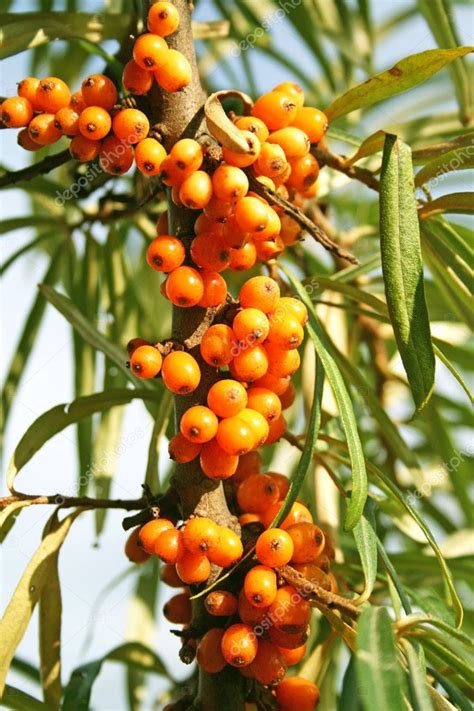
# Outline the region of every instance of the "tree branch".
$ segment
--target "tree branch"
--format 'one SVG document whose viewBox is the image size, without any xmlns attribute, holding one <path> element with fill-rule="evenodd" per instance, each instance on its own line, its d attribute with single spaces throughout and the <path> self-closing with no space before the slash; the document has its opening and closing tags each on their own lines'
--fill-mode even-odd
<svg viewBox="0 0 474 711">
<path fill-rule="evenodd" d="M 47 157 L 41 161 L 18 171 L 8 172 L 3 176 L 0 177 L 0 188 L 15 184 L 22 181 L 31 179 L 40 175 L 43 175 L 48 173 L 72 159 L 72 157 L 68 149 Z"/>
<path fill-rule="evenodd" d="M 356 620 L 360 614 L 360 609 L 353 605 L 351 601 L 335 593 L 326 590 L 320 586 L 310 581 L 300 573 L 290 566 L 286 565 L 278 569 L 278 574 L 297 589 L 310 602 L 314 597 L 314 601 L 330 609 L 337 610 L 351 619 Z"/>
<path fill-rule="evenodd" d="M 325 165 L 335 170 L 344 174 L 349 178 L 357 180 L 378 193 L 380 188 L 379 182 L 374 176 L 371 171 L 355 166 L 351 166 L 347 165 L 343 157 L 332 153 L 329 149 L 318 146 L 314 146 L 311 152 L 317 160 L 321 167 Z"/>
<path fill-rule="evenodd" d="M 85 496 L 81 497 L 70 497 L 59 494 L 51 495 L 40 495 L 17 494 L 0 498 L 0 510 L 10 505 L 21 501 L 28 502 L 28 505 L 58 505 L 65 508 L 72 507 L 79 507 L 96 509 L 105 508 L 113 508 L 129 510 L 141 509 L 145 506 L 147 502 L 146 498 L 134 499 L 107 499 L 93 498 Z"/>
</svg>

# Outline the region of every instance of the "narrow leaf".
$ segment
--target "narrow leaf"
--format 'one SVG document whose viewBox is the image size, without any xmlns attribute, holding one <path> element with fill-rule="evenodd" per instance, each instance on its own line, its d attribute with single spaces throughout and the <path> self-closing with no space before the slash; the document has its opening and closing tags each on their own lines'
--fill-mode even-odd
<svg viewBox="0 0 474 711">
<path fill-rule="evenodd" d="M 355 602 L 359 605 L 368 600 L 372 592 L 377 576 L 377 543 L 375 513 L 373 503 L 369 498 L 365 505 L 363 514 L 360 520 L 353 530 L 353 534 L 359 554 L 364 574 L 364 589 Z"/>
<path fill-rule="evenodd" d="M 62 692 L 61 681 L 61 628 L 62 606 L 61 591 L 58 567 L 58 551 L 48 559 L 49 572 L 48 581 L 44 587 L 39 602 L 39 638 L 41 677 L 44 699 L 51 709 L 56 711 L 60 706 Z"/>
<path fill-rule="evenodd" d="M 438 157 L 434 158 L 425 165 L 415 176 L 415 187 L 427 184 L 430 190 L 434 189 L 439 183 L 444 175 L 453 171 L 465 170 L 474 168 L 474 148 L 472 146 L 456 148 Z"/>
<path fill-rule="evenodd" d="M 433 711 L 433 709 L 427 686 L 426 676 L 420 666 L 420 662 L 417 654 L 412 644 L 404 640 L 403 646 L 406 656 L 408 664 L 408 677 L 410 698 L 414 711 Z"/>
<path fill-rule="evenodd" d="M 4 708 L 12 709 L 16 711 L 49 711 L 49 706 L 20 689 L 7 685 L 6 684 L 3 694 L 0 698 L 1 703 Z"/>
<path fill-rule="evenodd" d="M 442 213 L 467 214 L 474 212 L 473 192 L 460 192 L 441 196 L 423 205 L 418 212 L 421 219 L 426 219 Z"/>
</svg>

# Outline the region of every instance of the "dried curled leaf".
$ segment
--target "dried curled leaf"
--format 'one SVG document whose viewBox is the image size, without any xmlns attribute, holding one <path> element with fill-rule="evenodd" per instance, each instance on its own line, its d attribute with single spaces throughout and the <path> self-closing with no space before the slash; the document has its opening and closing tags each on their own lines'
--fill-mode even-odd
<svg viewBox="0 0 474 711">
<path fill-rule="evenodd" d="M 239 98 L 242 102 L 244 107 L 244 113 L 248 113 L 253 105 L 251 98 L 243 92 L 230 90 L 226 90 L 211 94 L 204 105 L 207 127 L 210 133 L 221 145 L 239 153 L 248 153 L 249 147 L 242 133 L 232 122 L 228 117 L 221 103 L 221 99 L 231 97 Z"/>
</svg>

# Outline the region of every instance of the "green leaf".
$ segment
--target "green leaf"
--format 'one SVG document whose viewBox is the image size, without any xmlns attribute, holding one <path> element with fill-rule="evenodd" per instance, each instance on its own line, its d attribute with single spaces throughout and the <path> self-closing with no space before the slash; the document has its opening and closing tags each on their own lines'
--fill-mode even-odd
<svg viewBox="0 0 474 711">
<path fill-rule="evenodd" d="M 408 678 L 410 698 L 414 711 L 433 711 L 433 709 L 427 686 L 427 682 L 425 674 L 420 666 L 420 662 L 417 654 L 412 644 L 404 640 L 403 646 L 406 656 L 408 664 Z"/>
<path fill-rule="evenodd" d="M 361 143 L 356 152 L 345 161 L 346 165 L 351 166 L 358 161 L 382 150 L 384 145 L 386 132 L 382 130 L 377 131 L 371 135 Z"/>
<path fill-rule="evenodd" d="M 374 76 L 335 99 L 325 112 L 330 122 L 355 110 L 367 107 L 408 90 L 425 81 L 435 74 L 452 61 L 473 51 L 472 47 L 459 47 L 455 49 L 443 50 L 429 50 L 409 56 L 401 60 L 391 68 Z"/>
<path fill-rule="evenodd" d="M 474 402 L 474 398 L 467 384 L 459 372 L 445 355 L 441 349 L 434 343 L 434 351 L 436 356 L 448 369 L 461 386 L 472 404 Z"/>
<path fill-rule="evenodd" d="M 473 192 L 460 192 L 441 196 L 423 205 L 419 211 L 419 215 L 422 220 L 444 213 L 463 214 L 471 214 L 474 210 Z"/>
<path fill-rule="evenodd" d="M 362 612 L 358 622 L 356 662 L 359 694 L 365 711 L 399 711 L 405 707 L 402 690 L 404 686 L 404 679 L 396 648 L 391 620 L 385 607 L 369 607 Z"/>
<path fill-rule="evenodd" d="M 377 547 L 379 556 L 394 587 L 406 614 L 411 614 L 412 610 L 411 605 L 404 588 L 400 580 L 396 570 L 385 550 L 383 544 L 377 536 Z"/>
<path fill-rule="evenodd" d="M 161 399 L 157 415 L 155 419 L 149 444 L 147 464 L 145 476 L 145 484 L 149 486 L 154 493 L 159 491 L 159 476 L 158 467 L 159 451 L 161 440 L 167 429 L 173 406 L 173 399 L 170 392 L 166 391 Z"/>
<path fill-rule="evenodd" d="M 432 250 L 436 252 L 438 256 L 446 266 L 465 286 L 467 295 L 470 295 L 474 275 L 471 265 L 473 262 L 473 255 L 468 246 L 464 244 L 454 230 L 450 230 L 445 222 L 434 220 L 422 222 L 421 228 L 422 244 L 428 241 Z"/>
<path fill-rule="evenodd" d="M 372 592 L 377 576 L 377 545 L 376 526 L 374 506 L 372 501 L 368 499 L 365 504 L 364 511 L 360 520 L 352 531 L 360 557 L 364 575 L 364 589 L 355 602 L 359 605 L 368 600 Z"/>
<path fill-rule="evenodd" d="M 415 176 L 415 186 L 418 187 L 429 183 L 428 187 L 431 191 L 438 185 L 444 175 L 452 171 L 466 170 L 474 168 L 474 151 L 471 146 L 456 148 L 433 159 L 426 164 Z M 438 180 L 433 180 L 438 176 Z"/>
<path fill-rule="evenodd" d="M 49 711 L 50 707 L 46 704 L 28 694 L 20 689 L 13 687 L 9 685 L 5 685 L 3 694 L 0 698 L 1 703 L 3 707 L 17 711 Z"/>
<path fill-rule="evenodd" d="M 47 581 L 43 588 L 39 602 L 39 643 L 41 676 L 44 700 L 52 710 L 57 711 L 60 706 L 62 692 L 61 679 L 61 627 L 62 607 L 61 590 L 58 567 L 59 549 L 48 560 L 49 573 Z"/>
<path fill-rule="evenodd" d="M 430 668 L 429 672 L 444 689 L 447 693 L 450 699 L 459 707 L 460 711 L 472 711 L 472 704 L 468 698 L 457 688 L 457 686 L 442 675 L 434 668 Z M 435 705 L 435 711 L 439 711 L 440 707 Z"/>
<path fill-rule="evenodd" d="M 44 241 L 53 237 L 57 238 L 57 232 L 52 232 L 49 231 L 42 233 L 13 253 L 0 267 L 0 275 L 4 275 L 9 268 L 15 263 L 17 259 L 28 252 L 33 250 Z"/>
<path fill-rule="evenodd" d="M 467 147 L 472 147 L 474 140 L 474 132 L 468 131 L 450 140 L 423 147 L 412 151 L 412 157 L 414 165 L 424 165 L 427 160 L 440 157 L 453 150 L 456 148 Z"/>
<path fill-rule="evenodd" d="M 0 225 L 0 234 L 5 234 L 19 229 L 36 228 L 45 225 L 49 227 L 54 227 L 56 230 L 58 227 L 64 227 L 64 225 L 58 225 L 58 221 L 49 216 L 35 215 L 36 216 L 20 217 L 7 219 L 2 221 Z"/>
<path fill-rule="evenodd" d="M 420 412 L 430 399 L 434 387 L 435 361 L 431 339 L 429 319 L 424 295 L 423 270 L 421 255 L 419 226 L 414 191 L 410 148 L 392 135 L 388 135 L 384 147 L 380 188 L 380 228 L 382 265 L 388 309 L 400 353 L 416 405 L 416 413 Z"/>
</svg>

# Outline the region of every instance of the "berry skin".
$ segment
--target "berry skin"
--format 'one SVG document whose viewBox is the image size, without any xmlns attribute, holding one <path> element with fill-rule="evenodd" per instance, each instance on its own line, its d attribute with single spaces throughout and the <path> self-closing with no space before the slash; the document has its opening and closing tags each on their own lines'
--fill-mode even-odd
<svg viewBox="0 0 474 711">
<path fill-rule="evenodd" d="M 175 595 L 168 600 L 163 607 L 163 614 L 168 621 L 174 624 L 189 624 L 191 620 L 192 610 L 189 594 L 184 592 Z"/>
<path fill-rule="evenodd" d="M 264 376 L 268 369 L 268 358 L 265 350 L 262 346 L 258 345 L 250 348 L 245 348 L 238 353 L 234 358 L 230 367 L 231 374 L 240 381 L 249 382 L 253 382 Z"/>
<path fill-rule="evenodd" d="M 155 545 L 158 538 L 164 531 L 174 528 L 172 523 L 168 519 L 160 518 L 151 520 L 143 526 L 141 528 L 138 535 L 139 540 L 142 547 L 148 554 L 153 554 Z"/>
<path fill-rule="evenodd" d="M 309 625 L 305 627 L 299 627 L 295 632 L 285 632 L 275 626 L 271 626 L 268 630 L 270 639 L 274 644 L 281 648 L 294 650 L 300 647 L 306 643 L 309 637 L 310 631 Z"/>
<path fill-rule="evenodd" d="M 241 483 L 246 478 L 252 474 L 260 473 L 261 467 L 261 454 L 255 450 L 244 455 L 239 458 L 239 464 L 234 478 L 233 483 L 237 485 Z"/>
<path fill-rule="evenodd" d="M 148 119 L 144 113 L 138 109 L 126 108 L 118 112 L 113 118 L 112 127 L 114 133 L 118 138 L 123 140 L 130 144 L 134 144 L 138 143 L 147 136 L 150 127 Z"/>
<path fill-rule="evenodd" d="M 283 500 L 288 492 L 290 484 L 288 477 L 279 473 L 271 472 L 267 472 L 267 476 L 268 476 L 278 485 L 280 497 L 279 495 L 280 500 Z"/>
<path fill-rule="evenodd" d="M 200 274 L 203 282 L 204 293 L 198 305 L 204 308 L 208 308 L 218 306 L 225 302 L 227 295 L 227 285 L 225 280 L 217 271 L 209 270 L 202 270 Z"/>
<path fill-rule="evenodd" d="M 247 153 L 242 153 L 234 151 L 224 146 L 222 149 L 222 158 L 229 166 L 233 166 L 241 168 L 250 166 L 256 162 L 261 150 L 261 143 L 255 134 L 249 131 L 241 131 L 242 137 L 246 140 L 248 148 Z"/>
<path fill-rule="evenodd" d="M 224 633 L 221 643 L 221 651 L 226 662 L 232 666 L 239 668 L 247 666 L 252 663 L 256 656 L 258 648 L 258 643 L 255 634 L 250 626 L 242 623 L 237 623 L 229 627 Z"/>
<path fill-rule="evenodd" d="M 255 658 L 249 668 L 253 676 L 258 682 L 267 686 L 274 686 L 283 680 L 287 670 L 287 664 L 284 656 L 277 646 L 270 642 L 262 640 L 258 642 L 258 650 Z"/>
<path fill-rule="evenodd" d="M 56 142 L 62 135 L 55 125 L 55 118 L 54 114 L 44 113 L 33 117 L 28 126 L 28 132 L 31 139 L 42 146 L 51 144 Z"/>
<path fill-rule="evenodd" d="M 243 232 L 254 233 L 264 230 L 268 222 L 268 217 L 267 206 L 258 198 L 250 196 L 239 198 L 236 203 L 234 213 L 236 221 L 239 227 Z"/>
<path fill-rule="evenodd" d="M 287 564 L 292 559 L 294 546 L 292 539 L 288 532 L 282 529 L 275 528 L 273 529 L 268 529 L 261 534 L 257 540 L 256 545 L 256 555 L 259 561 L 265 566 L 276 568 Z"/>
<path fill-rule="evenodd" d="M 266 615 L 268 608 L 258 607 L 251 604 L 245 594 L 244 589 L 241 589 L 238 597 L 238 615 L 242 622 L 253 627 L 260 624 L 262 622 Z"/>
<path fill-rule="evenodd" d="M 209 593 L 205 599 L 205 607 L 208 613 L 214 616 L 227 617 L 233 615 L 237 612 L 238 602 L 236 596 L 229 592 L 224 590 L 214 590 L 213 592 Z"/>
<path fill-rule="evenodd" d="M 206 553 L 217 547 L 219 536 L 219 527 L 215 522 L 208 518 L 204 517 L 198 517 L 188 520 L 183 529 L 183 542 L 187 550 L 192 553 Z"/>
<path fill-rule="evenodd" d="M 141 378 L 148 379 L 156 377 L 159 373 L 161 369 L 163 359 L 159 351 L 153 346 L 144 345 L 136 349 L 133 353 L 130 359 L 130 368 L 134 374 Z"/>
<path fill-rule="evenodd" d="M 278 319 L 280 316 L 280 311 L 288 313 L 297 319 L 302 326 L 305 326 L 308 320 L 308 313 L 306 307 L 303 302 L 298 299 L 291 297 L 281 297 L 276 310 L 273 315 Z"/>
<path fill-rule="evenodd" d="M 17 134 L 17 144 L 25 150 L 31 151 L 35 151 L 41 149 L 41 145 L 32 140 L 28 132 L 28 128 L 24 128 Z"/>
<path fill-rule="evenodd" d="M 118 95 L 115 85 L 111 79 L 102 74 L 96 74 L 88 77 L 82 82 L 81 92 L 86 105 L 91 106 L 98 106 L 110 111 L 117 102 Z"/>
<path fill-rule="evenodd" d="M 175 528 L 170 528 L 159 535 L 154 547 L 154 554 L 158 556 L 164 563 L 174 565 L 181 559 L 185 552 L 182 533 Z"/>
<path fill-rule="evenodd" d="M 308 602 L 300 595 L 296 588 L 290 585 L 284 585 L 278 589 L 274 600 L 270 608 L 270 613 L 274 627 L 285 633 L 293 633 L 300 629 L 306 628 L 309 622 L 311 613 L 311 609 Z"/>
<path fill-rule="evenodd" d="M 219 235 L 214 235 L 205 232 L 196 236 L 191 243 L 191 256 L 193 261 L 202 268 L 212 271 L 220 272 L 224 270 L 228 267 L 230 260 L 230 248 L 226 246 L 222 239 Z"/>
<path fill-rule="evenodd" d="M 69 148 L 72 157 L 76 160 L 83 162 L 91 161 L 98 156 L 101 148 L 101 143 L 84 137 L 80 134 L 72 139 Z"/>
<path fill-rule="evenodd" d="M 202 444 L 209 441 L 215 437 L 218 427 L 218 421 L 216 416 L 208 407 L 196 405 L 190 408 L 184 413 L 181 419 L 180 426 L 181 433 L 190 441 Z"/>
<path fill-rule="evenodd" d="M 112 122 L 109 114 L 104 108 L 93 106 L 89 106 L 81 112 L 79 119 L 79 132 L 86 138 L 93 140 L 100 140 L 108 134 L 112 126 Z"/>
<path fill-rule="evenodd" d="M 156 81 L 163 90 L 170 92 L 177 92 L 189 85 L 192 78 L 192 68 L 187 58 L 179 50 L 169 49 L 164 58 L 164 61 L 154 73 Z"/>
<path fill-rule="evenodd" d="M 283 173 L 287 167 L 287 160 L 284 152 L 280 145 L 266 142 L 263 146 L 260 154 L 255 164 L 255 169 L 258 174 L 274 179 Z"/>
<path fill-rule="evenodd" d="M 283 150 L 287 160 L 292 160 L 300 158 L 306 155 L 310 149 L 310 143 L 308 138 L 304 131 L 293 126 L 290 126 L 274 132 L 268 137 L 268 143 L 273 144 L 278 144 Z"/>
<path fill-rule="evenodd" d="M 280 290 L 277 282 L 269 277 L 261 276 L 256 276 L 246 281 L 242 287 L 239 294 L 239 300 L 242 308 L 257 308 L 267 314 L 275 310 L 278 304 L 280 296 Z"/>
<path fill-rule="evenodd" d="M 153 240 L 148 246 L 146 255 L 147 263 L 154 269 L 159 272 L 170 272 L 181 266 L 185 258 L 185 250 L 182 241 L 173 236 L 167 235 L 161 235 Z"/>
<path fill-rule="evenodd" d="M 71 137 L 78 135 L 79 131 L 79 114 L 69 106 L 60 109 L 55 115 L 55 125 L 62 133 L 64 135 Z"/>
<path fill-rule="evenodd" d="M 194 460 L 201 452 L 201 445 L 191 442 L 180 433 L 176 433 L 171 439 L 168 446 L 169 455 L 171 459 L 179 463 L 187 463 Z"/>
<path fill-rule="evenodd" d="M 204 294 L 204 288 L 202 279 L 199 273 L 191 267 L 185 266 L 181 266 L 172 271 L 169 275 L 166 282 L 166 294 L 168 299 L 175 305 L 181 307 L 192 307 L 198 305 Z"/>
<path fill-rule="evenodd" d="M 300 522 L 287 527 L 287 531 L 293 540 L 294 548 L 292 559 L 294 563 L 310 563 L 316 559 L 322 552 L 325 544 L 325 540 L 323 532 L 317 525 L 307 522 Z"/>
<path fill-rule="evenodd" d="M 215 438 L 203 445 L 200 454 L 200 465 L 203 472 L 208 478 L 220 480 L 226 479 L 233 476 L 237 468 L 239 457 L 225 452 L 218 443 Z"/>
<path fill-rule="evenodd" d="M 237 415 L 247 404 L 247 394 L 245 388 L 237 381 L 230 379 L 223 379 L 212 385 L 208 393 L 207 399 L 207 403 L 210 408 L 218 417 L 227 418 Z"/>
<path fill-rule="evenodd" d="M 224 629 L 214 628 L 207 631 L 200 641 L 196 651 L 196 660 L 201 669 L 205 672 L 211 674 L 217 673 L 225 667 L 226 661 L 222 653 L 221 646 Z"/>
<path fill-rule="evenodd" d="M 238 249 L 231 249 L 231 257 L 229 267 L 235 271 L 245 271 L 253 267 L 257 259 L 257 251 L 254 242 L 249 242 Z"/>
<path fill-rule="evenodd" d="M 257 565 L 250 570 L 246 575 L 244 581 L 244 592 L 249 602 L 256 607 L 269 607 L 273 602 L 277 594 L 277 577 L 274 571 L 269 567 L 262 565 Z"/>
<path fill-rule="evenodd" d="M 69 105 L 71 97 L 71 92 L 64 81 L 55 77 L 48 77 L 39 81 L 36 93 L 36 108 L 47 113 L 55 113 L 60 109 Z"/>
<path fill-rule="evenodd" d="M 126 91 L 132 94 L 139 95 L 147 94 L 153 85 L 153 75 L 148 71 L 139 66 L 133 58 L 125 64 L 122 76 L 122 82 Z"/>
<path fill-rule="evenodd" d="M 201 167 L 203 160 L 203 151 L 201 145 L 193 139 L 186 138 L 180 140 L 175 143 L 170 152 L 170 158 L 171 162 L 179 173 L 181 173 L 182 179 L 186 178 Z"/>
<path fill-rule="evenodd" d="M 219 423 L 216 438 L 219 445 L 225 452 L 231 455 L 238 456 L 246 453 L 254 448 L 255 437 L 251 428 L 243 419 L 236 415 L 236 416 L 225 418 Z"/>
<path fill-rule="evenodd" d="M 187 353 L 182 351 L 173 351 L 167 355 L 164 359 L 162 367 L 162 376 L 165 386 L 171 391 L 179 395 L 186 395 L 194 391 L 198 386 L 201 379 L 201 372 L 199 366 L 194 357 Z"/>
<path fill-rule="evenodd" d="M 170 2 L 161 1 L 152 4 L 148 12 L 147 21 L 147 27 L 150 33 L 165 37 L 175 32 L 179 25 L 179 13 L 175 6 Z"/>
<path fill-rule="evenodd" d="M 292 566 L 308 580 L 326 590 L 331 590 L 331 583 L 326 573 L 319 567 L 313 563 L 307 563 L 303 564 L 292 564 Z"/>
<path fill-rule="evenodd" d="M 294 188 L 297 191 L 302 193 L 309 189 L 317 180 L 319 173 L 319 165 L 312 154 L 308 154 L 300 158 L 291 161 L 291 174 L 286 182 L 287 186 Z"/>
<path fill-rule="evenodd" d="M 318 687 L 308 680 L 298 677 L 290 677 L 281 681 L 276 690 L 276 695 L 278 706 L 281 711 L 292 711 L 296 708 L 300 711 L 313 711 L 319 703 L 320 693 Z"/>
<path fill-rule="evenodd" d="M 277 316 L 270 316 L 270 327 L 268 337 L 268 342 L 274 347 L 286 350 L 298 348 L 304 340 L 304 333 L 303 328 L 297 318 L 289 314 L 282 315 L 278 312 Z"/>
<path fill-rule="evenodd" d="M 263 342 L 268 336 L 270 325 L 267 317 L 263 312 L 258 309 L 252 308 L 247 308 L 238 312 L 233 321 L 232 328 L 236 337 L 240 341 L 244 341 L 249 345 L 256 345 Z"/>
<path fill-rule="evenodd" d="M 300 108 L 303 106 L 305 97 L 303 89 L 297 84 L 292 82 L 283 82 L 274 87 L 272 91 L 277 91 L 285 93 L 289 98 L 291 98 L 298 108 Z"/>
<path fill-rule="evenodd" d="M 39 84 L 40 80 L 34 77 L 27 77 L 20 81 L 17 86 L 17 92 L 18 96 L 27 99 L 30 103 L 34 111 L 35 110 L 39 110 L 37 103 L 37 99 L 36 94 Z"/>
<path fill-rule="evenodd" d="M 2 103 L 0 109 L 0 118 L 7 128 L 19 128 L 27 126 L 33 118 L 33 108 L 29 100 L 20 96 L 5 99 Z"/>
<path fill-rule="evenodd" d="M 248 407 L 258 412 L 270 423 L 280 417 L 282 409 L 281 403 L 279 397 L 269 389 L 257 387 L 252 387 L 247 391 Z"/>
<path fill-rule="evenodd" d="M 152 345 L 150 342 L 142 338 L 137 337 L 132 339 L 128 342 L 126 347 L 128 355 L 130 356 L 135 352 L 138 347 L 145 345 Z"/>
<path fill-rule="evenodd" d="M 280 652 L 284 658 L 288 666 L 296 665 L 305 658 L 307 649 L 306 644 L 302 644 L 301 646 L 293 649 L 289 649 L 282 647 L 277 647 Z"/>
<path fill-rule="evenodd" d="M 82 95 L 82 91 L 77 91 L 71 95 L 70 103 L 69 105 L 75 112 L 79 114 L 86 108 L 86 104 Z"/>
<path fill-rule="evenodd" d="M 160 567 L 160 577 L 162 581 L 167 585 L 174 588 L 178 588 L 183 587 L 183 582 L 179 577 L 176 572 L 175 565 L 165 564 Z"/>
<path fill-rule="evenodd" d="M 287 390 L 290 384 L 290 379 L 287 377 L 279 378 L 268 372 L 263 377 L 253 383 L 253 386 L 269 389 L 281 398 Z"/>
<path fill-rule="evenodd" d="M 300 365 L 300 355 L 296 349 L 288 350 L 284 350 L 269 343 L 265 343 L 265 349 L 269 360 L 268 372 L 278 377 L 285 377 L 290 376 L 296 372 Z"/>
<path fill-rule="evenodd" d="M 287 530 L 292 524 L 303 522 L 313 523 L 313 518 L 308 508 L 299 502 L 295 502 L 292 506 L 289 513 L 278 525 L 281 528 Z M 266 527 L 269 527 L 282 506 L 282 502 L 280 501 L 277 503 L 272 505 L 263 511 L 263 522 Z"/>
<path fill-rule="evenodd" d="M 246 131 L 250 132 L 256 136 L 262 145 L 267 140 L 269 133 L 267 126 L 261 119 L 250 116 L 243 116 L 238 118 L 235 122 L 236 127 L 242 131 Z"/>
<path fill-rule="evenodd" d="M 192 553 L 187 551 L 180 560 L 176 563 L 176 572 L 184 583 L 189 584 L 196 584 L 204 582 L 208 579 L 211 571 L 210 563 L 206 555 L 201 553 Z"/>
<path fill-rule="evenodd" d="M 149 33 L 145 33 L 136 39 L 133 48 L 133 58 L 138 65 L 143 69 L 149 71 L 153 71 L 163 64 L 167 56 L 168 48 L 166 41 L 162 38 L 155 34 Z"/>
<path fill-rule="evenodd" d="M 281 415 L 278 419 L 273 421 L 269 426 L 269 433 L 266 442 L 267 446 L 276 442 L 282 437 L 286 430 L 287 425 L 284 417 Z"/>
<path fill-rule="evenodd" d="M 278 91 L 273 91 L 259 97 L 253 107 L 252 111 L 252 115 L 262 120 L 272 132 L 292 124 L 297 114 L 297 107 L 293 100 L 285 93 Z"/>
<path fill-rule="evenodd" d="M 243 512 L 259 513 L 263 513 L 277 503 L 279 495 L 278 487 L 271 478 L 264 474 L 252 474 L 242 482 L 237 492 L 237 499 L 239 507 Z"/>
<path fill-rule="evenodd" d="M 292 126 L 299 128 L 307 134 L 308 138 L 311 143 L 318 143 L 324 135 L 328 126 L 328 121 L 326 115 L 321 111 L 315 108 L 307 107 L 303 107 L 298 109 L 296 116 L 291 122 Z"/>
<path fill-rule="evenodd" d="M 222 230 L 224 225 L 233 214 L 233 205 L 229 202 L 225 202 L 217 197 L 213 184 L 213 196 L 203 210 L 205 217 L 209 218 L 209 230 L 200 230 L 203 231 L 215 231 Z M 195 227 L 195 233 L 198 234 L 198 232 Z"/>
<path fill-rule="evenodd" d="M 103 141 L 99 155 L 100 165 L 106 173 L 113 175 L 123 175 L 130 169 L 134 161 L 134 156 L 132 148 L 114 135 L 109 135 Z"/>
<path fill-rule="evenodd" d="M 235 564 L 243 556 L 243 546 L 240 538 L 235 532 L 226 527 L 220 526 L 218 542 L 216 547 L 209 551 L 209 558 L 210 562 L 223 568 L 227 568 Z"/>
<path fill-rule="evenodd" d="M 137 564 L 145 563 L 151 557 L 141 546 L 139 543 L 139 535 L 140 527 L 133 529 L 126 541 L 124 550 L 125 554 L 130 561 Z"/>
<path fill-rule="evenodd" d="M 200 346 L 201 355 L 207 364 L 216 367 L 221 367 L 230 363 L 233 358 L 233 352 L 235 345 L 235 339 L 233 331 L 229 326 L 222 324 L 215 324 L 208 329 L 204 334 Z"/>
<path fill-rule="evenodd" d="M 144 138 L 138 142 L 135 149 L 135 160 L 138 168 L 144 175 L 155 176 L 159 174 L 162 162 L 166 157 L 166 151 L 162 145 L 156 140 L 152 138 Z"/>
<path fill-rule="evenodd" d="M 247 175 L 240 168 L 229 165 L 221 165 L 215 171 L 212 177 L 213 194 L 220 200 L 230 202 L 245 196 L 248 192 L 249 186 Z"/>
<path fill-rule="evenodd" d="M 197 210 L 202 209 L 208 204 L 212 196 L 212 182 L 210 176 L 204 171 L 197 170 L 184 180 L 179 190 L 179 197 L 183 205 L 188 208 Z"/>
<path fill-rule="evenodd" d="M 275 210 L 271 207 L 267 207 L 267 211 L 268 221 L 266 228 L 262 231 L 254 234 L 254 239 L 259 241 L 259 243 L 268 240 L 276 240 L 279 238 L 281 227 L 281 222 L 279 217 Z"/>
<path fill-rule="evenodd" d="M 250 408 L 246 408 L 239 413 L 239 417 L 245 421 L 250 428 L 254 437 L 253 444 L 254 449 L 263 445 L 268 437 L 269 431 L 269 426 L 265 418 L 258 412 Z"/>
</svg>

